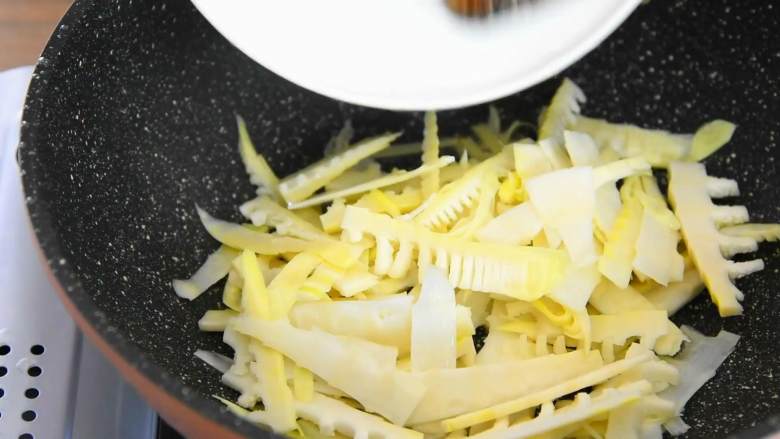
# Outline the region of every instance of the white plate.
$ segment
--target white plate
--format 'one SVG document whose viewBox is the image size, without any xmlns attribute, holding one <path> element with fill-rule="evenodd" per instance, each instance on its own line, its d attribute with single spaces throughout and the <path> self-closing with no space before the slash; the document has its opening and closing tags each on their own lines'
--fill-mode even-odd
<svg viewBox="0 0 780 439">
<path fill-rule="evenodd" d="M 595 47 L 628 16 L 641 0 L 526 0 L 522 8 L 484 20 L 464 19 L 448 10 L 444 0 L 192 0 L 197 8 L 228 40 L 253 59 L 288 80 L 326 96 L 360 105 L 399 110 L 448 109 L 489 101 L 529 87 L 561 71 Z"/>
</svg>

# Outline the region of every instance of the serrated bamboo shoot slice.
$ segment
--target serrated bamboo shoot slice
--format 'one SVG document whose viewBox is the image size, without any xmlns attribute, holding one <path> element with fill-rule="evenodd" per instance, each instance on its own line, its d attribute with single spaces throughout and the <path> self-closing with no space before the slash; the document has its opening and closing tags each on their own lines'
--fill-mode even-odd
<svg viewBox="0 0 780 439">
<path fill-rule="evenodd" d="M 351 196 L 403 182 L 426 174 L 444 167 L 455 161 L 453 156 L 441 156 L 435 163 L 429 164 L 424 164 L 414 170 L 406 171 L 398 171 L 373 180 L 334 192 L 328 192 L 306 199 L 294 202 L 288 202 L 289 209 L 298 209 L 318 205 L 341 198 L 345 198 Z"/>
<path fill-rule="evenodd" d="M 485 340 L 482 348 L 477 355 L 475 364 L 480 365 L 494 364 L 529 359 L 535 356 L 533 343 L 530 343 L 527 335 L 497 330 L 491 330 Z"/>
<path fill-rule="evenodd" d="M 485 408 L 519 396 L 533 393 L 553 385 L 561 380 L 576 377 L 598 369 L 602 366 L 601 356 L 595 351 L 588 353 L 576 351 L 560 355 L 548 355 L 527 360 L 428 372 L 420 374 L 428 390 L 409 419 L 409 423 L 413 425 L 442 419 Z"/>
<path fill-rule="evenodd" d="M 602 314 L 617 314 L 629 311 L 638 311 L 657 310 L 668 311 L 652 302 L 644 295 L 640 293 L 630 286 L 624 289 L 620 289 L 610 282 L 604 280 L 594 291 L 589 300 L 589 304 Z M 677 326 L 669 320 L 667 322 L 668 332 L 657 340 L 653 349 L 660 355 L 675 355 L 680 349 L 685 337 Z M 672 288 L 674 284 L 661 288 Z"/>
<path fill-rule="evenodd" d="M 641 343 L 648 348 L 652 348 L 660 337 L 667 334 L 669 330 L 666 311 L 645 310 L 643 311 L 629 311 L 612 315 L 594 315 L 590 316 L 592 338 L 594 342 L 600 342 L 607 339 L 618 345 L 623 345 L 630 337 L 640 337 Z"/>
<path fill-rule="evenodd" d="M 396 133 L 367 139 L 340 153 L 323 159 L 281 180 L 279 184 L 279 191 L 288 203 L 300 201 L 308 197 L 357 163 L 388 147 L 400 134 Z"/>
<path fill-rule="evenodd" d="M 487 431 L 471 437 L 478 439 L 501 439 L 509 437 L 528 437 L 541 434 L 564 426 L 574 424 L 615 409 L 623 405 L 637 400 L 651 392 L 651 385 L 645 381 L 640 381 L 618 388 L 609 388 L 598 394 L 590 395 L 586 393 L 577 394 L 573 403 L 557 410 L 553 410 L 551 406 L 545 412 L 544 408 L 537 417 L 532 420 L 518 423 L 498 432 Z"/>
<path fill-rule="evenodd" d="M 476 205 L 472 208 L 472 212 L 470 216 L 463 218 L 450 230 L 449 234 L 466 239 L 471 239 L 476 232 L 489 221 L 492 220 L 496 194 L 499 188 L 499 184 L 497 178 L 493 175 L 485 175 L 482 182 L 478 199 Z"/>
<path fill-rule="evenodd" d="M 297 415 L 303 419 L 315 425 L 318 433 L 323 436 L 310 436 L 307 425 L 301 425 L 307 439 L 316 439 L 325 438 L 338 439 L 345 438 L 339 432 L 353 438 L 402 439 L 423 439 L 423 434 L 412 430 L 394 425 L 377 416 L 359 410 L 341 401 L 315 392 L 310 402 L 296 401 L 295 406 Z M 227 406 L 229 410 L 238 416 L 252 423 L 264 425 L 268 425 L 268 417 L 264 411 L 249 411 L 223 398 L 215 397 Z"/>
<path fill-rule="evenodd" d="M 369 411 L 380 414 L 398 425 L 403 425 L 422 397 L 426 388 L 419 378 L 397 371 L 395 367 L 397 353 L 396 349 L 349 337 L 338 336 L 315 330 L 309 331 L 296 328 L 283 320 L 269 321 L 240 317 L 234 321 L 236 330 L 249 335 L 290 358 L 297 364 L 310 370 L 333 386 L 338 388 L 357 400 Z"/>
<path fill-rule="evenodd" d="M 316 393 L 310 402 L 297 402 L 297 412 L 299 416 L 316 424 L 324 434 L 331 434 L 338 432 L 354 438 L 399 439 L 423 439 L 424 434 L 392 424 L 375 415 L 370 414 L 354 408 L 340 401 Z"/>
<path fill-rule="evenodd" d="M 550 138 L 559 141 L 563 140 L 564 129 L 573 124 L 574 124 L 580 112 L 580 104 L 585 102 L 586 98 L 583 92 L 574 82 L 566 77 L 556 91 L 549 105 L 543 113 L 540 119 L 539 128 L 539 139 L 546 139 Z"/>
<path fill-rule="evenodd" d="M 446 185 L 426 202 L 426 207 L 413 218 L 415 222 L 429 228 L 442 228 L 452 224 L 468 209 L 474 205 L 479 197 L 481 184 L 485 175 L 495 171 L 493 160 L 489 160 L 472 168 L 458 179 Z"/>
<path fill-rule="evenodd" d="M 673 163 L 670 167 L 670 177 L 669 194 L 677 216 L 680 220 L 682 227 L 682 233 L 689 251 L 710 293 L 711 298 L 717 306 L 721 316 L 729 316 L 741 314 L 742 308 L 739 302 L 743 297 L 743 293 L 731 282 L 733 277 L 763 268 L 763 264 L 759 259 L 748 264 L 737 265 L 723 257 L 720 250 L 719 234 L 715 223 L 719 220 L 734 219 L 734 212 L 721 206 L 715 206 L 711 201 L 707 189 L 708 179 L 704 165 L 693 163 Z"/>
<path fill-rule="evenodd" d="M 653 436 L 646 433 L 649 424 L 660 424 L 674 415 L 674 405 L 669 401 L 660 398 L 655 395 L 647 395 L 639 400 L 626 404 L 611 411 L 609 415 L 605 439 L 627 439 L 652 438 Z M 658 431 L 658 438 L 662 433 Z"/>
<path fill-rule="evenodd" d="M 284 364 L 284 357 L 278 352 L 270 348 L 262 346 L 257 343 L 251 343 L 250 348 L 256 360 L 254 368 L 262 391 L 263 404 L 265 409 L 267 423 L 275 432 L 288 432 L 296 427 L 296 419 L 293 395 L 291 389 L 288 387 Z"/>
<path fill-rule="evenodd" d="M 619 387 L 628 383 L 643 380 L 650 382 L 655 393 L 661 392 L 667 389 L 671 386 L 676 386 L 679 382 L 679 373 L 676 367 L 665 361 L 658 358 L 654 358 L 635 367 L 617 376 L 602 384 L 601 387 Z"/>
<path fill-rule="evenodd" d="M 278 186 L 280 181 L 268 164 L 263 155 L 257 152 L 248 132 L 245 122 L 240 116 L 237 116 L 237 122 L 239 137 L 239 150 L 241 158 L 251 183 L 257 186 L 260 192 L 266 191 L 277 200 L 281 200 L 281 195 Z"/>
<path fill-rule="evenodd" d="M 639 349 L 635 354 L 614 362 L 602 366 L 597 369 L 554 384 L 528 395 L 519 397 L 484 409 L 475 411 L 444 420 L 442 424 L 446 431 L 453 431 L 505 416 L 511 415 L 577 391 L 603 382 L 653 358 L 653 354 L 646 350 Z"/>
<path fill-rule="evenodd" d="M 425 126 L 424 130 L 422 146 L 422 155 L 421 160 L 423 164 L 431 165 L 435 163 L 439 157 L 439 148 L 440 148 L 436 113 L 431 111 L 425 113 L 424 122 Z M 427 198 L 439 189 L 439 172 L 437 168 L 421 177 L 421 188 L 423 198 Z"/>
<path fill-rule="evenodd" d="M 239 252 L 227 246 L 222 246 L 209 256 L 203 264 L 190 278 L 185 280 L 175 279 L 172 283 L 174 290 L 178 296 L 192 301 L 198 297 L 210 287 L 228 274 L 230 270 L 232 262 L 239 254 Z"/>
<path fill-rule="evenodd" d="M 448 266 L 448 275 L 455 270 L 452 261 L 459 262 L 460 279 L 453 286 L 476 291 L 503 294 L 522 299 L 536 298 L 548 291 L 560 279 L 567 264 L 566 255 L 557 250 L 510 246 L 486 243 L 477 243 L 443 234 L 432 232 L 420 226 L 349 206 L 345 212 L 342 228 L 350 234 L 353 239 L 360 239 L 365 232 L 381 239 L 396 241 L 409 240 L 418 248 L 418 268 L 422 270 L 433 261 L 431 251 L 442 252 L 447 255 L 460 255 L 460 258 L 447 258 Z M 486 266 L 494 264 L 500 268 L 498 278 L 485 279 L 483 275 Z"/>
</svg>

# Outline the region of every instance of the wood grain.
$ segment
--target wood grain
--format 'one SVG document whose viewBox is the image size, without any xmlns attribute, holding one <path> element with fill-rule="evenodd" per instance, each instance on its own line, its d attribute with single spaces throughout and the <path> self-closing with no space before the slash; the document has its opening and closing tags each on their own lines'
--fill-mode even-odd
<svg viewBox="0 0 780 439">
<path fill-rule="evenodd" d="M 0 0 L 0 70 L 35 63 L 56 25 L 73 0 Z"/>
</svg>

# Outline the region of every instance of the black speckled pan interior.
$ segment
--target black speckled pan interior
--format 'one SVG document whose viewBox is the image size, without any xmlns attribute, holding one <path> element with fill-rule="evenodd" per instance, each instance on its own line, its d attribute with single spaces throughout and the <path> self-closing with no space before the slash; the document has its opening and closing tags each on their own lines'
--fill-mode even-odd
<svg viewBox="0 0 780 439">
<path fill-rule="evenodd" d="M 216 246 L 199 224 L 194 207 L 196 203 L 221 218 L 238 219 L 237 205 L 253 194 L 238 158 L 235 113 L 244 115 L 256 144 L 282 176 L 321 155 L 326 140 L 350 117 L 360 135 L 404 128 L 408 139 L 421 137 L 420 114 L 386 112 L 339 103 L 304 90 L 259 67 L 224 40 L 186 0 L 78 1 L 56 30 L 37 67 L 27 100 L 20 156 L 31 221 L 53 274 L 81 315 L 122 358 L 171 395 L 222 426 L 247 436 L 270 437 L 268 433 L 231 416 L 210 395 L 234 395 L 220 384 L 219 374 L 192 356 L 197 348 L 229 353 L 218 335 L 198 333 L 196 322 L 205 310 L 219 306 L 221 288 L 214 288 L 192 304 L 175 297 L 169 280 L 189 275 Z M 740 125 L 732 142 L 707 162 L 711 174 L 737 178 L 744 195 L 730 202 L 746 204 L 756 221 L 780 221 L 780 188 L 777 167 L 780 126 L 780 11 L 774 2 L 714 0 L 654 1 L 642 6 L 599 48 L 563 73 L 583 87 L 589 98 L 584 114 L 689 133 L 711 118 L 725 118 Z M 743 336 L 733 356 L 688 405 L 684 418 L 692 427 L 686 438 L 720 438 L 745 429 L 780 411 L 780 256 L 776 245 L 764 245 L 758 254 L 767 262 L 765 271 L 737 282 L 746 295 L 744 316 L 722 320 L 704 294 L 674 318 L 711 335 L 723 328 Z M 560 77 L 494 103 L 506 117 L 533 119 L 559 83 Z M 486 116 L 485 106 L 441 113 L 440 130 L 451 134 Z"/>
</svg>

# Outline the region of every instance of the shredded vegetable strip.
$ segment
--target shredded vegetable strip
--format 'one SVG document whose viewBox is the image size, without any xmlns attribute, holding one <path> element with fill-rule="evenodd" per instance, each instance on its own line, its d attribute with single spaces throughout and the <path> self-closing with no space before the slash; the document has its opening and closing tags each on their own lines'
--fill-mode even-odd
<svg viewBox="0 0 780 439">
<path fill-rule="evenodd" d="M 454 162 L 454 157 L 450 156 L 441 156 L 435 163 L 427 165 L 423 165 L 411 171 L 401 171 L 384 176 L 371 181 L 338 191 L 323 194 L 297 202 L 288 203 L 289 209 L 299 209 L 311 206 L 314 206 L 338 199 L 348 197 L 373 190 L 407 181 L 434 171 L 444 167 Z"/>
</svg>

